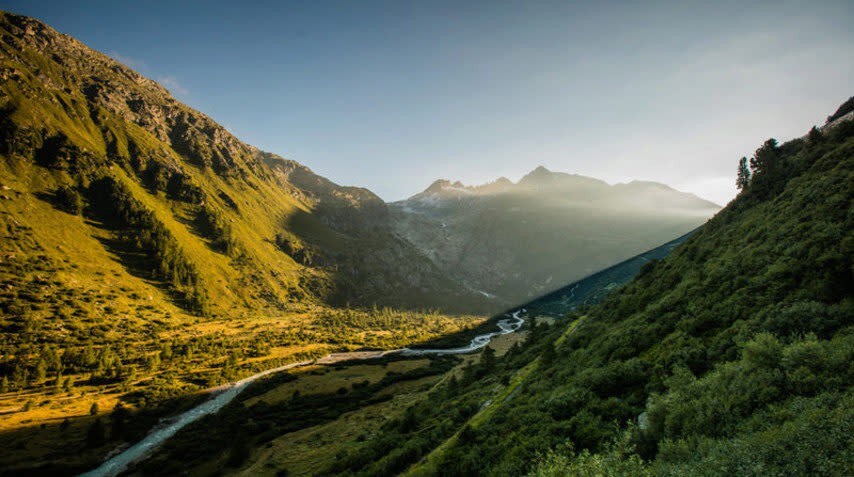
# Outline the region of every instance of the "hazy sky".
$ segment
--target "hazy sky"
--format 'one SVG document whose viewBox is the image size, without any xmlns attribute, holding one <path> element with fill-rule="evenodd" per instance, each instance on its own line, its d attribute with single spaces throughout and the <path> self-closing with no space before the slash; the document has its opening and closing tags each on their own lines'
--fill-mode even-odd
<svg viewBox="0 0 854 477">
<path fill-rule="evenodd" d="M 634 179 L 657 180 L 723 204 L 733 196 L 736 162 L 770 136 L 783 140 L 804 134 L 812 124 L 820 124 L 854 89 L 854 2 L 534 2 L 392 1 L 216 2 L 6 1 L 1 8 L 37 17 L 163 83 L 177 98 L 210 115 L 247 143 L 303 163 L 340 184 L 366 186 L 389 201 L 416 193 L 440 177 L 476 184 L 504 176 L 516 180 L 536 166 L 597 177 L 613 183 Z"/>
</svg>

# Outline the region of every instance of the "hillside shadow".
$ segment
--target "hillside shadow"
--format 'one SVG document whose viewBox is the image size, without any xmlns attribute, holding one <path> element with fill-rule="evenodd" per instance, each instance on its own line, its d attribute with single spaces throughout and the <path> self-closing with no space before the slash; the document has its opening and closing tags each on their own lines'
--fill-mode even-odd
<svg viewBox="0 0 854 477">
<path fill-rule="evenodd" d="M 491 314 L 501 307 L 476 293 L 469 293 L 442 273 L 430 260 L 380 222 L 370 220 L 362 222 L 327 210 L 313 214 L 299 210 L 282 219 L 281 228 L 313 251 L 315 264 L 326 273 L 333 285 L 333 292 L 324 297 L 331 306 L 384 306 L 413 311 L 432 309 L 447 314 L 466 313 Z"/>
<path fill-rule="evenodd" d="M 93 228 L 103 231 L 107 236 L 92 235 L 104 248 L 125 270 L 129 274 L 162 291 L 164 295 L 175 305 L 186 310 L 187 305 L 182 297 L 176 295 L 165 281 L 156 278 L 155 271 L 157 264 L 155 259 L 150 253 L 137 250 L 127 244 L 121 236 L 124 229 L 107 221 L 102 220 L 87 208 L 84 212 L 84 220 L 86 224 Z"/>
<path fill-rule="evenodd" d="M 129 246 L 120 238 L 123 228 L 109 221 L 103 220 L 91 207 L 87 207 L 82 212 L 84 223 L 93 228 L 105 232 L 109 237 L 90 235 L 98 241 L 111 256 L 131 275 L 163 291 L 173 304 L 182 308 L 186 307 L 183 298 L 176 296 L 165 282 L 154 277 L 154 271 L 156 264 L 154 258 L 147 253 L 138 251 Z M 56 210 L 71 215 L 77 215 L 70 212 L 64 207 L 56 193 L 37 192 L 33 194 L 39 199 L 50 205 Z"/>
<path fill-rule="evenodd" d="M 185 411 L 207 399 L 209 394 L 201 393 L 164 400 L 153 406 L 132 412 L 110 410 L 96 415 L 81 415 L 52 418 L 38 425 L 26 425 L 13 429 L 0 431 L 0 445 L 4 450 L 0 455 L 0 476 L 52 476 L 75 475 L 91 470 L 99 466 L 108 454 L 142 439 L 162 420 Z M 82 396 L 78 399 L 90 399 Z"/>
</svg>

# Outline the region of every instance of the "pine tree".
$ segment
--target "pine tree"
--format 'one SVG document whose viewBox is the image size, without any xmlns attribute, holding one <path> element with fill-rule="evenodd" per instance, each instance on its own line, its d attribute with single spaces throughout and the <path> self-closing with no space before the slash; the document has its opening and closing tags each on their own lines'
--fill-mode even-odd
<svg viewBox="0 0 854 477">
<path fill-rule="evenodd" d="M 544 350 L 542 354 L 542 365 L 549 365 L 554 362 L 556 356 L 556 352 L 553 343 L 546 343 Z"/>
<path fill-rule="evenodd" d="M 777 141 L 772 138 L 766 141 L 761 147 L 756 150 L 754 156 L 750 161 L 750 167 L 753 175 L 769 175 L 773 173 L 777 162 Z"/>
<path fill-rule="evenodd" d="M 41 358 L 37 363 L 35 370 L 34 378 L 36 382 L 40 382 L 46 379 L 47 371 L 47 363 Z"/>
<path fill-rule="evenodd" d="M 739 190 L 744 190 L 749 185 L 750 179 L 750 171 L 748 167 L 748 161 L 746 157 L 742 157 L 739 162 L 738 173 L 737 177 L 736 184 Z"/>
<path fill-rule="evenodd" d="M 813 126 L 809 132 L 807 136 L 807 142 L 810 144 L 817 144 L 823 140 L 823 134 L 817 127 Z"/>
<path fill-rule="evenodd" d="M 480 363 L 484 370 L 488 371 L 493 369 L 495 365 L 495 350 L 491 347 L 487 345 L 482 353 L 480 360 Z"/>
<path fill-rule="evenodd" d="M 762 196 L 769 197 L 774 194 L 779 182 L 781 174 L 776 140 L 772 138 L 768 140 L 759 148 L 755 152 L 754 157 L 750 159 L 751 179 L 750 183 L 752 188 Z"/>
<path fill-rule="evenodd" d="M 452 390 L 457 388 L 459 383 L 455 373 L 452 373 L 449 379 L 448 380 L 448 389 Z"/>
</svg>

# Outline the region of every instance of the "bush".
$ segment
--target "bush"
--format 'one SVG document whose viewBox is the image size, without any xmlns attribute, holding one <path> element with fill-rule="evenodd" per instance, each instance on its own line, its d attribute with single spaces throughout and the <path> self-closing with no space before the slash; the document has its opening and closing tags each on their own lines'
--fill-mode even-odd
<svg viewBox="0 0 854 477">
<path fill-rule="evenodd" d="M 63 210 L 71 214 L 78 215 L 82 212 L 84 206 L 82 197 L 76 189 L 69 186 L 62 186 L 55 191 L 54 195 L 57 206 Z"/>
</svg>

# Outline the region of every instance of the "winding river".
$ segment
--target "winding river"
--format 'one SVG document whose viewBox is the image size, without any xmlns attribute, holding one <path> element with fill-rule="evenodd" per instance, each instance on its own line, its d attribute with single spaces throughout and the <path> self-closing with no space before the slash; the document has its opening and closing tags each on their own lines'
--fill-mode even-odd
<svg viewBox="0 0 854 477">
<path fill-rule="evenodd" d="M 493 337 L 518 331 L 525 321 L 521 316 L 526 310 L 521 309 L 512 313 L 509 317 L 498 321 L 499 330 L 475 336 L 469 345 L 457 348 L 417 349 L 406 348 L 377 352 L 334 353 L 314 361 L 297 362 L 264 371 L 227 385 L 214 388 L 212 398 L 181 414 L 166 420 L 164 424 L 156 427 L 142 440 L 107 460 L 97 468 L 81 475 L 81 477 L 109 477 L 116 476 L 127 470 L 132 465 L 145 459 L 164 442 L 184 427 L 206 415 L 216 413 L 241 393 L 249 384 L 258 379 L 278 372 L 315 363 L 324 364 L 345 361 L 371 359 L 391 354 L 398 354 L 404 356 L 445 355 L 469 353 L 485 347 Z"/>
<path fill-rule="evenodd" d="M 498 321 L 499 331 L 479 335 L 475 336 L 467 346 L 456 348 L 418 349 L 404 348 L 398 351 L 403 356 L 441 355 L 458 354 L 463 354 L 478 350 L 484 347 L 496 336 L 512 333 L 518 330 L 525 321 L 519 316 L 526 311 L 523 308 L 512 313 L 510 317 Z"/>
</svg>

